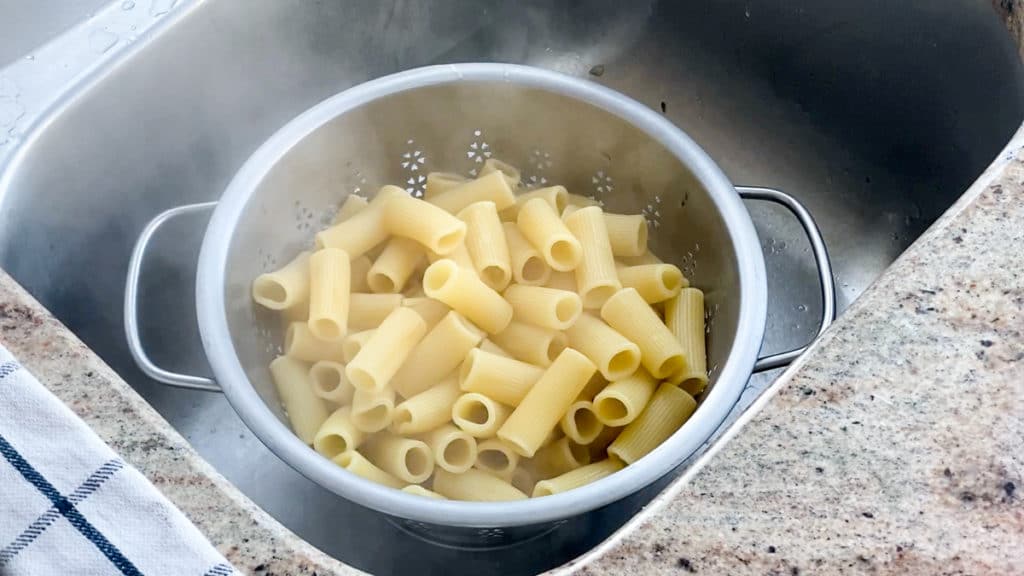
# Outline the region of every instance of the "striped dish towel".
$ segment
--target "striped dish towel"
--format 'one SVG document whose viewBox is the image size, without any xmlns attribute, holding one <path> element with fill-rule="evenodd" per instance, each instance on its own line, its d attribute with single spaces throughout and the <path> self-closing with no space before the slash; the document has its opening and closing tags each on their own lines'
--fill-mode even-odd
<svg viewBox="0 0 1024 576">
<path fill-rule="evenodd" d="M 91 429 L 16 362 L 7 350 L 0 344 L 0 575 L 152 575 L 225 576 L 237 573 L 196 528 L 143 475 L 120 459 Z"/>
</svg>

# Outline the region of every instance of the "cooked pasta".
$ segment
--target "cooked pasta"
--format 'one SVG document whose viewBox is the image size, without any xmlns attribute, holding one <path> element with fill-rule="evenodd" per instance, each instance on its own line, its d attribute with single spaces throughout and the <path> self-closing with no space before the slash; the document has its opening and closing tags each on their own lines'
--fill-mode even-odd
<svg viewBox="0 0 1024 576">
<path fill-rule="evenodd" d="M 475 463 L 478 451 L 476 439 L 453 424 L 447 423 L 421 436 L 422 440 L 430 446 L 434 456 L 436 466 L 453 474 L 460 474 L 470 469 Z"/>
<path fill-rule="evenodd" d="M 512 278 L 512 268 L 510 254 L 505 233 L 494 203 L 489 201 L 472 203 L 458 213 L 458 217 L 466 223 L 467 229 L 465 244 L 478 275 L 483 282 L 496 291 L 504 290 Z"/>
<path fill-rule="evenodd" d="M 331 224 L 338 224 L 349 219 L 359 212 L 360 212 L 368 206 L 369 200 L 355 194 L 349 194 L 336 213 Z"/>
<path fill-rule="evenodd" d="M 645 370 L 641 368 L 629 377 L 611 383 L 595 396 L 594 401 L 595 412 L 598 419 L 607 426 L 624 426 L 637 418 L 646 406 L 659 383 Z"/>
<path fill-rule="evenodd" d="M 424 321 L 428 329 L 433 329 L 451 310 L 448 306 L 441 302 L 425 296 L 421 297 L 408 297 L 403 299 L 402 305 L 411 309 L 418 313 Z"/>
<path fill-rule="evenodd" d="M 522 234 L 517 225 L 511 222 L 502 222 L 509 252 L 512 276 L 517 284 L 538 286 L 546 284 L 551 275 L 551 270 L 541 254 Z"/>
<path fill-rule="evenodd" d="M 408 280 L 414 273 L 418 265 L 425 257 L 423 249 L 417 242 L 403 237 L 392 237 L 387 243 L 383 251 L 373 263 L 367 274 L 367 284 L 374 293 L 397 293 L 402 292 Z"/>
<path fill-rule="evenodd" d="M 402 488 L 402 492 L 423 497 L 437 499 L 446 499 L 444 496 L 425 488 L 417 484 L 411 484 Z"/>
<path fill-rule="evenodd" d="M 682 288 L 688 287 L 688 282 L 678 267 L 670 264 L 648 264 L 633 266 L 622 266 L 617 269 L 618 276 L 623 287 L 630 287 L 635 289 L 645 301 L 652 304 L 662 302 L 676 296 Z"/>
<path fill-rule="evenodd" d="M 503 501 L 528 499 L 528 496 L 514 487 L 510 483 L 484 471 L 474 469 L 470 469 L 460 474 L 453 474 L 440 468 L 435 473 L 433 486 L 435 491 L 444 496 L 451 499 L 470 501 Z"/>
<path fill-rule="evenodd" d="M 349 331 L 361 331 L 376 328 L 382 323 L 384 319 L 402 304 L 403 296 L 399 294 L 378 294 L 352 293 L 350 297 L 348 323 Z"/>
<path fill-rule="evenodd" d="M 625 465 L 620 461 L 614 458 L 610 458 L 569 471 L 562 475 L 549 479 L 537 482 L 532 493 L 532 497 L 541 497 L 561 493 L 591 483 L 608 476 L 622 469 Z"/>
<path fill-rule="evenodd" d="M 521 456 L 532 457 L 545 439 L 550 430 L 554 427 L 597 369 L 592 362 L 579 352 L 567 347 L 556 359 L 529 391 L 498 431 L 497 436 L 511 445 Z"/>
<path fill-rule="evenodd" d="M 462 390 L 481 394 L 509 406 L 518 406 L 526 394 L 544 373 L 543 369 L 527 363 L 479 349 L 470 350 L 459 370 L 459 382 Z"/>
<path fill-rule="evenodd" d="M 503 294 L 506 301 L 511 305 L 513 312 L 513 317 L 518 321 L 536 325 L 554 330 L 563 330 L 569 327 L 575 322 L 582 312 L 582 302 L 577 293 L 538 286 L 511 285 Z"/>
<path fill-rule="evenodd" d="M 346 367 L 346 375 L 356 389 L 379 390 L 386 386 L 426 333 L 426 325 L 422 318 L 410 308 L 400 307 L 392 312 L 374 332 Z"/>
<path fill-rule="evenodd" d="M 517 321 L 513 321 L 501 332 L 492 336 L 494 343 L 514 357 L 528 363 L 543 367 L 548 367 L 567 345 L 566 335 L 561 332 Z"/>
<path fill-rule="evenodd" d="M 476 178 L 445 172 L 427 173 L 422 201 L 397 186 L 382 186 L 371 200 L 347 194 L 328 227 L 315 235 L 315 246 L 281 267 L 253 279 L 252 301 L 278 314 L 275 322 L 285 330 L 282 354 L 269 367 L 284 413 L 296 435 L 321 455 L 355 475 L 423 498 L 480 501 L 502 501 L 554 495 L 600 480 L 643 457 L 680 428 L 696 408 L 694 397 L 708 385 L 703 292 L 690 286 L 680 270 L 648 251 L 648 225 L 643 215 L 605 213 L 600 202 L 555 185 L 523 190 L 519 169 L 487 155 Z"/>
<path fill-rule="evenodd" d="M 313 446 L 316 451 L 328 458 L 332 458 L 344 452 L 356 450 L 365 439 L 366 433 L 356 428 L 351 419 L 351 407 L 343 406 L 332 413 L 319 428 L 313 440 Z"/>
<path fill-rule="evenodd" d="M 496 438 L 491 438 L 478 443 L 477 449 L 477 457 L 474 467 L 491 473 L 511 482 L 513 472 L 518 465 L 520 457 L 509 445 Z"/>
<path fill-rule="evenodd" d="M 325 402 L 314 394 L 309 375 L 309 365 L 288 356 L 280 356 L 270 363 L 270 370 L 280 401 L 288 416 L 290 424 L 298 437 L 307 444 L 312 444 L 318 429 L 329 415 Z"/>
<path fill-rule="evenodd" d="M 407 399 L 428 389 L 456 370 L 467 356 L 484 337 L 484 333 L 456 312 L 451 311 L 417 344 L 392 380 L 392 385 L 399 394 Z"/>
<path fill-rule="evenodd" d="M 428 296 L 441 301 L 460 313 L 479 327 L 492 334 L 502 331 L 512 319 L 512 307 L 502 296 L 482 282 L 479 278 L 463 269 L 459 268 L 453 260 L 439 260 L 429 266 L 424 274 L 424 288 Z"/>
<path fill-rule="evenodd" d="M 616 439 L 608 448 L 608 453 L 628 464 L 632 464 L 653 450 L 683 425 L 696 408 L 696 403 L 692 396 L 676 386 L 666 382 L 661 384 L 640 416 L 624 428 Z"/>
<path fill-rule="evenodd" d="M 498 210 L 502 210 L 515 203 L 515 196 L 503 173 L 495 171 L 430 197 L 429 202 L 452 214 L 456 214 L 469 205 L 476 202 L 485 201 L 494 202 Z"/>
<path fill-rule="evenodd" d="M 573 325 L 565 329 L 568 345 L 578 350 L 590 359 L 607 380 L 614 381 L 626 377 L 635 372 L 641 361 L 641 352 L 638 346 L 600 319 L 588 314 L 582 314 Z"/>
<path fill-rule="evenodd" d="M 389 199 L 408 195 L 401 188 L 394 186 L 383 186 L 365 208 L 347 219 L 318 233 L 315 238 L 317 248 L 331 247 L 343 250 L 352 258 L 356 258 L 370 251 L 388 238 L 389 232 L 383 221 L 384 207 Z"/>
<path fill-rule="evenodd" d="M 398 434 L 405 435 L 422 433 L 436 428 L 451 420 L 452 406 L 462 393 L 457 378 L 451 377 L 437 384 L 410 397 L 396 406 L 391 425 L 393 431 Z"/>
<path fill-rule="evenodd" d="M 285 266 L 273 272 L 261 274 L 253 282 L 252 292 L 254 301 L 259 304 L 272 310 L 284 310 L 300 304 L 308 300 L 310 287 L 309 252 L 302 252 Z"/>
<path fill-rule="evenodd" d="M 398 436 L 387 432 L 368 439 L 360 449 L 367 459 L 382 470 L 407 483 L 415 484 L 425 481 L 433 472 L 435 463 L 432 451 L 427 444 L 419 440 Z"/>
<path fill-rule="evenodd" d="M 457 399 L 452 407 L 452 420 L 456 426 L 478 439 L 493 437 L 509 416 L 511 408 L 496 401 L 480 393 L 470 392 L 462 395 Z"/>
<path fill-rule="evenodd" d="M 575 271 L 578 292 L 585 308 L 595 309 L 601 307 L 607 299 L 622 287 L 616 272 L 614 259 L 601 209 L 597 207 L 585 207 L 566 217 L 566 225 L 579 241 L 582 250 L 579 264 Z"/>
<path fill-rule="evenodd" d="M 563 437 L 540 449 L 532 461 L 535 472 L 538 478 L 551 478 L 562 474 L 590 463 L 592 458 L 586 446 L 573 443 L 568 437 Z"/>
<path fill-rule="evenodd" d="M 311 366 L 309 373 L 314 393 L 320 397 L 336 404 L 350 404 L 354 392 L 354 388 L 345 375 L 345 368 L 343 364 L 328 360 L 323 360 L 315 363 Z"/>
<path fill-rule="evenodd" d="M 638 345 L 641 353 L 641 364 L 656 378 L 662 379 L 670 376 L 685 367 L 684 351 L 674 336 L 634 288 L 624 288 L 609 299 L 601 309 L 601 316 L 610 326 L 627 338 Z"/>
<path fill-rule="evenodd" d="M 459 174 L 448 172 L 432 172 L 427 174 L 423 197 L 429 199 L 445 191 L 458 186 L 467 182 L 468 178 Z"/>
<path fill-rule="evenodd" d="M 352 473 L 371 481 L 387 486 L 400 489 L 407 484 L 376 466 L 358 452 L 353 450 L 340 453 L 331 460 L 346 470 Z"/>
<path fill-rule="evenodd" d="M 501 172 L 510 188 L 514 190 L 519 186 L 521 179 L 521 173 L 516 167 L 495 158 L 490 158 L 485 161 L 483 166 L 480 171 L 480 176 L 485 176 L 497 171 Z"/>
<path fill-rule="evenodd" d="M 604 425 L 596 415 L 593 403 L 587 400 L 579 400 L 570 405 L 560 421 L 560 426 L 566 437 L 576 443 L 585 445 L 595 440 L 603 429 Z"/>
<path fill-rule="evenodd" d="M 330 360 L 339 361 L 344 359 L 343 341 L 323 341 L 313 335 L 306 322 L 292 322 L 287 328 L 283 349 L 286 356 L 306 362 L 316 362 L 322 360 Z"/>
<path fill-rule="evenodd" d="M 351 420 L 358 429 L 368 433 L 378 432 L 388 427 L 392 423 L 395 406 L 395 394 L 392 388 L 386 387 L 379 390 L 370 390 L 356 389 L 353 395 L 352 405 Z"/>
<path fill-rule="evenodd" d="M 347 334 L 350 293 L 350 263 L 348 255 L 342 250 L 331 248 L 324 248 L 313 253 L 309 258 L 310 278 L 309 307 L 308 325 L 311 331 L 318 339 L 329 341 L 339 340 Z"/>
<path fill-rule="evenodd" d="M 697 395 L 706 387 L 708 379 L 706 364 L 705 337 L 704 296 L 701 290 L 693 288 L 684 288 L 676 297 L 667 301 L 665 308 L 666 324 L 683 348 L 687 363 L 684 369 L 675 374 L 668 380 L 672 383 L 678 385 L 692 395 Z"/>
<path fill-rule="evenodd" d="M 517 216 L 517 225 L 523 235 L 533 246 L 539 250 L 550 267 L 557 271 L 570 271 L 575 269 L 582 256 L 582 249 L 579 241 L 569 230 L 552 207 L 542 198 L 534 198 L 523 204 Z"/>
</svg>

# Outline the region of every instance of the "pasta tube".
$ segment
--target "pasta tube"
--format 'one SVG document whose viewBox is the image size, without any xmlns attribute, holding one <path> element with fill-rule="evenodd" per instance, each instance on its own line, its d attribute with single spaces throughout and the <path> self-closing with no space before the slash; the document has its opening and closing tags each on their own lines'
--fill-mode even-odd
<svg viewBox="0 0 1024 576">
<path fill-rule="evenodd" d="M 510 482 L 514 470 L 518 465 L 520 457 L 510 446 L 495 438 L 491 438 L 478 444 L 478 453 L 474 467 L 489 472 Z"/>
<path fill-rule="evenodd" d="M 615 264 L 602 211 L 597 207 L 587 207 L 577 211 L 566 218 L 566 225 L 579 241 L 582 249 L 582 257 L 575 271 L 578 292 L 585 308 L 600 308 L 606 300 L 622 287 L 616 273 Z"/>
<path fill-rule="evenodd" d="M 470 469 L 460 474 L 453 474 L 445 470 L 441 469 L 436 471 L 433 486 L 435 491 L 450 499 L 470 501 L 505 501 L 526 499 L 527 495 L 518 490 L 509 483 L 499 478 L 481 470 Z"/>
<path fill-rule="evenodd" d="M 350 417 L 353 423 L 358 429 L 368 433 L 378 432 L 388 427 L 392 423 L 395 407 L 395 394 L 392 388 L 386 387 L 380 390 L 364 390 L 356 389 L 353 395 Z"/>
<path fill-rule="evenodd" d="M 432 198 L 445 191 L 463 184 L 467 182 L 468 178 L 456 173 L 446 172 L 431 172 L 427 174 L 424 192 L 424 198 L 428 199 Z"/>
<path fill-rule="evenodd" d="M 648 231 L 646 220 L 643 215 L 624 215 L 605 212 L 604 218 L 612 253 L 617 257 L 639 257 L 647 251 Z"/>
<path fill-rule="evenodd" d="M 604 425 L 597 417 L 592 403 L 587 400 L 580 400 L 570 405 L 560 421 L 560 426 L 566 437 L 576 443 L 585 445 L 594 441 L 603 429 Z"/>
<path fill-rule="evenodd" d="M 552 208 L 556 214 L 561 214 L 567 205 L 568 193 L 565 187 L 555 185 L 526 192 L 517 196 L 515 204 L 502 211 L 501 216 L 504 221 L 515 222 L 522 205 L 535 198 L 540 198 L 545 200 Z"/>
<path fill-rule="evenodd" d="M 562 474 L 590 463 L 591 455 L 586 446 L 573 443 L 568 437 L 563 437 L 540 449 L 532 461 L 535 472 L 538 478 L 551 478 Z"/>
<path fill-rule="evenodd" d="M 597 418 L 607 426 L 623 426 L 629 424 L 639 416 L 647 405 L 659 383 L 645 370 L 641 368 L 627 378 L 613 382 L 596 395 L 594 399 L 594 405 Z"/>
<path fill-rule="evenodd" d="M 533 386 L 498 431 L 497 436 L 511 445 L 521 456 L 532 457 L 551 430 L 557 423 L 596 371 L 594 364 L 582 354 L 571 348 L 566 348 Z"/>
<path fill-rule="evenodd" d="M 323 360 L 313 364 L 309 373 L 314 392 L 319 397 L 337 404 L 350 404 L 355 389 L 348 381 L 344 372 L 345 366 L 335 361 Z"/>
<path fill-rule="evenodd" d="M 503 290 L 512 279 L 511 261 L 506 237 L 493 202 L 484 201 L 471 204 L 458 213 L 458 217 L 466 223 L 467 229 L 465 244 L 478 275 L 488 286 L 497 291 Z"/>
<path fill-rule="evenodd" d="M 351 450 L 339 454 L 331 460 L 346 470 L 352 473 L 371 481 L 393 488 L 402 488 L 406 483 L 398 479 L 377 467 L 357 451 Z"/>
<path fill-rule="evenodd" d="M 573 325 L 566 329 L 565 334 L 569 345 L 587 356 L 598 368 L 603 376 L 610 381 L 622 379 L 636 371 L 641 361 L 641 352 L 639 347 L 600 319 L 588 314 L 582 314 Z"/>
<path fill-rule="evenodd" d="M 371 329 L 349 334 L 342 342 L 342 351 L 345 362 L 351 362 L 360 351 L 373 334 L 375 333 L 376 329 Z"/>
<path fill-rule="evenodd" d="M 684 350 L 674 336 L 634 288 L 625 288 L 610 298 L 601 309 L 601 316 L 611 327 L 630 340 L 638 345 L 641 353 L 641 363 L 653 377 L 660 379 L 665 378 L 685 368 Z"/>
<path fill-rule="evenodd" d="M 462 393 L 456 378 L 452 377 L 407 399 L 396 406 L 391 426 L 395 433 L 403 435 L 417 434 L 437 428 L 450 420 L 452 412 L 452 406 Z"/>
<path fill-rule="evenodd" d="M 409 398 L 428 389 L 456 370 L 467 356 L 484 337 L 484 333 L 466 320 L 456 312 L 452 311 L 447 314 L 415 347 L 392 380 L 392 385 L 402 397 Z"/>
<path fill-rule="evenodd" d="M 293 430 L 300 439 L 307 444 L 312 444 L 318 430 L 328 416 L 328 410 L 323 400 L 314 394 L 309 377 L 309 369 L 308 365 L 288 356 L 280 356 L 270 363 L 270 371 L 281 403 L 287 414 Z"/>
<path fill-rule="evenodd" d="M 414 241 L 407 238 L 395 236 L 391 238 L 387 243 L 384 250 L 369 269 L 367 276 L 367 282 L 373 292 L 378 293 L 397 293 L 401 292 L 419 264 L 425 257 L 422 247 Z"/>
<path fill-rule="evenodd" d="M 311 332 L 319 339 L 329 341 L 339 340 L 347 333 L 350 292 L 350 263 L 348 255 L 342 250 L 330 248 L 315 251 L 310 257 L 309 265 L 311 278 L 310 285 L 309 319 L 308 324 Z"/>
<path fill-rule="evenodd" d="M 457 399 L 452 407 L 452 420 L 455 425 L 472 436 L 479 438 L 488 438 L 493 436 L 506 420 L 511 412 L 510 408 L 482 394 L 476 393 L 467 393 L 462 395 Z"/>
<path fill-rule="evenodd" d="M 355 427 L 351 420 L 351 408 L 346 406 L 338 409 L 329 416 L 320 427 L 313 440 L 313 447 L 317 452 L 330 459 L 344 452 L 356 450 L 365 439 L 367 434 Z"/>
<path fill-rule="evenodd" d="M 388 198 L 383 210 L 384 224 L 391 234 L 414 240 L 436 254 L 445 255 L 456 249 L 465 240 L 466 226 L 462 221 L 431 203 L 404 194 Z"/>
<path fill-rule="evenodd" d="M 407 483 L 417 484 L 426 480 L 432 474 L 435 464 L 433 454 L 428 445 L 419 440 L 397 436 L 389 433 L 385 433 L 368 439 L 361 448 L 362 453 L 376 466 L 395 477 Z"/>
<path fill-rule="evenodd" d="M 542 198 L 534 198 L 521 206 L 517 219 L 517 225 L 523 235 L 533 246 L 539 250 L 550 267 L 557 271 L 570 271 L 576 268 L 582 257 L 582 248 L 579 241 L 568 229 L 551 206 Z"/>
<path fill-rule="evenodd" d="M 418 496 L 436 499 L 446 499 L 444 496 L 416 484 L 411 484 L 402 488 L 402 492 Z"/>
<path fill-rule="evenodd" d="M 678 267 L 670 264 L 649 264 L 636 266 L 618 267 L 617 272 L 622 286 L 634 288 L 647 303 L 655 303 L 662 302 L 677 295 L 682 288 L 688 286 L 688 282 Z"/>
<path fill-rule="evenodd" d="M 389 232 L 383 221 L 383 208 L 389 199 L 401 196 L 407 196 L 406 192 L 399 187 L 387 185 L 381 188 L 365 208 L 347 219 L 316 234 L 315 241 L 317 248 L 331 247 L 343 250 L 353 259 L 366 253 L 387 239 Z"/>
<path fill-rule="evenodd" d="M 358 389 L 379 390 L 388 384 L 415 347 L 425 335 L 426 329 L 425 323 L 419 315 L 409 308 L 399 307 L 392 312 L 370 337 L 362 348 L 349 363 L 346 368 L 346 374 L 353 385 Z"/>
<path fill-rule="evenodd" d="M 401 305 L 403 298 L 400 294 L 375 294 L 353 293 L 350 297 L 348 325 L 351 331 L 362 331 L 378 327 L 388 315 Z"/>
<path fill-rule="evenodd" d="M 530 389 L 544 373 L 543 369 L 514 359 L 505 357 L 479 349 L 474 349 L 469 352 L 459 371 L 459 382 L 462 390 L 482 394 L 508 406 L 517 406 L 522 400 Z"/>
<path fill-rule="evenodd" d="M 360 212 L 368 206 L 369 200 L 355 194 L 349 194 L 336 213 L 331 224 L 338 224 L 349 219 L 359 212 Z"/>
<path fill-rule="evenodd" d="M 418 313 L 424 321 L 429 331 L 434 328 L 451 310 L 448 306 L 437 300 L 424 296 L 420 297 L 405 298 L 402 305 L 411 309 Z"/>
<path fill-rule="evenodd" d="M 366 255 L 352 259 L 350 265 L 350 293 L 363 293 L 370 292 L 370 288 L 367 282 L 367 275 L 373 263 Z"/>
<path fill-rule="evenodd" d="M 302 252 L 285 266 L 275 271 L 259 275 L 253 283 L 252 292 L 254 301 L 267 308 L 274 310 L 284 310 L 306 302 L 309 296 L 310 282 L 309 260 L 310 252 Z"/>
<path fill-rule="evenodd" d="M 460 474 L 470 469 L 476 461 L 477 455 L 477 442 L 472 436 L 453 425 L 449 423 L 441 426 L 422 436 L 423 440 L 430 446 L 434 455 L 436 466 L 451 473 Z"/>
<path fill-rule="evenodd" d="M 532 493 L 532 497 L 543 497 L 568 491 L 596 481 L 612 474 L 624 468 L 624 463 L 614 458 L 610 458 L 569 471 L 562 475 L 549 479 L 537 482 Z"/>
<path fill-rule="evenodd" d="M 438 260 L 429 266 L 424 274 L 424 290 L 429 297 L 439 300 L 464 316 L 476 325 L 492 335 L 503 330 L 512 319 L 512 306 L 499 294 L 482 282 L 476 275 L 459 268 L 453 260 Z"/>
<path fill-rule="evenodd" d="M 495 203 L 497 209 L 501 210 L 515 203 L 515 196 L 503 173 L 496 171 L 447 190 L 431 197 L 429 202 L 452 214 L 456 214 L 470 204 L 481 201 L 490 201 Z"/>
<path fill-rule="evenodd" d="M 501 332 L 492 337 L 495 344 L 512 354 L 515 358 L 531 364 L 544 367 L 549 366 L 567 345 L 566 335 L 560 332 L 529 324 L 513 321 Z M 636 356 L 639 360 L 639 351 Z"/>
<path fill-rule="evenodd" d="M 503 222 L 503 227 L 509 251 L 512 276 L 517 284 L 539 286 L 545 284 L 550 278 L 551 270 L 541 254 L 522 234 L 517 226 L 511 222 Z"/>
<path fill-rule="evenodd" d="M 343 341 L 324 341 L 314 336 L 305 322 L 292 322 L 288 327 L 285 336 L 284 349 L 285 355 L 306 362 L 316 362 L 322 360 L 330 360 L 339 361 L 344 359 L 343 348 Z"/>
<path fill-rule="evenodd" d="M 665 311 L 667 326 L 682 346 L 687 362 L 684 369 L 672 375 L 668 380 L 693 395 L 699 394 L 706 387 L 708 380 L 705 340 L 704 294 L 697 288 L 684 288 L 676 297 L 667 301 Z"/>
<path fill-rule="evenodd" d="M 512 285 L 506 289 L 503 295 L 506 301 L 510 304 L 513 311 L 513 316 L 516 320 L 554 330 L 564 330 L 573 324 L 582 313 L 582 302 L 577 293 L 537 286 Z"/>
<path fill-rule="evenodd" d="M 516 167 L 495 158 L 490 158 L 485 161 L 479 176 L 485 176 L 497 171 L 502 173 L 509 187 L 513 190 L 519 186 L 521 179 L 521 173 Z"/>
<path fill-rule="evenodd" d="M 614 456 L 628 464 L 632 464 L 653 450 L 679 429 L 693 413 L 697 406 L 695 400 L 687 393 L 676 386 L 666 382 L 661 384 L 640 416 L 624 428 L 622 432 L 608 448 L 608 454 Z"/>
</svg>

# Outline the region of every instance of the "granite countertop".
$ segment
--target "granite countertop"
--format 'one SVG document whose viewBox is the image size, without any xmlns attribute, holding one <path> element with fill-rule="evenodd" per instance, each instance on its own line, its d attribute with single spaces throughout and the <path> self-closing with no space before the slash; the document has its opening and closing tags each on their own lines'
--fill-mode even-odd
<svg viewBox="0 0 1024 576">
<path fill-rule="evenodd" d="M 790 368 L 716 445 L 646 509 L 595 550 L 552 573 L 612 574 L 711 573 L 748 574 L 871 573 L 926 574 L 1024 574 L 1024 293 L 1024 127 L 968 192 L 868 289 L 798 363 Z M 359 574 L 299 539 L 245 497 L 190 448 L 186 441 L 89 349 L 0 270 L 0 341 L 45 385 L 172 500 L 237 568 L 252 574 Z M 1012 0 L 994 2 L 1018 37 L 1024 32 L 1024 7 Z"/>
</svg>

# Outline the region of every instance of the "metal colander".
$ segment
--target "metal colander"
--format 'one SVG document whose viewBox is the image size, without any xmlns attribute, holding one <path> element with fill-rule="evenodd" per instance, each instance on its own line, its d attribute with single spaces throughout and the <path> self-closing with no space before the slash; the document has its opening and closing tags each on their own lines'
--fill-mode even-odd
<svg viewBox="0 0 1024 576">
<path fill-rule="evenodd" d="M 202 340 L 217 381 L 169 373 L 151 364 L 138 343 L 133 285 L 149 235 L 169 216 L 209 205 L 182 207 L 159 216 L 142 235 L 133 262 L 126 304 L 129 339 L 141 367 L 158 380 L 189 387 L 222 389 L 243 420 L 275 453 L 307 477 L 342 496 L 407 521 L 406 526 L 434 539 L 463 544 L 491 544 L 510 536 L 511 527 L 541 527 L 621 499 L 667 474 L 711 436 L 739 397 L 756 363 L 765 325 L 767 295 L 764 261 L 753 225 L 737 191 L 708 156 L 695 143 L 663 117 L 623 95 L 584 80 L 532 68 L 499 64 L 468 64 L 421 68 L 375 80 L 344 92 L 310 109 L 277 132 L 243 166 L 217 204 L 204 239 L 197 278 L 197 310 Z M 706 293 L 710 383 L 694 416 L 661 447 L 620 473 L 571 492 L 523 502 L 481 503 L 438 501 L 409 495 L 360 479 L 318 455 L 291 433 L 266 369 L 282 343 L 280 320 L 252 304 L 249 287 L 258 274 L 276 268 L 312 244 L 313 234 L 324 226 L 349 193 L 371 196 L 383 184 L 397 184 L 419 197 L 429 171 L 455 171 L 474 176 L 487 158 L 497 158 L 519 167 L 526 187 L 563 184 L 571 191 L 599 199 L 610 212 L 643 213 L 649 222 L 651 251 L 682 269 L 692 284 Z M 820 264 L 828 261 L 809 216 L 786 195 L 761 189 L 750 193 L 796 207 L 809 232 Z M 780 366 L 800 351 L 761 360 L 758 367 Z"/>
</svg>

